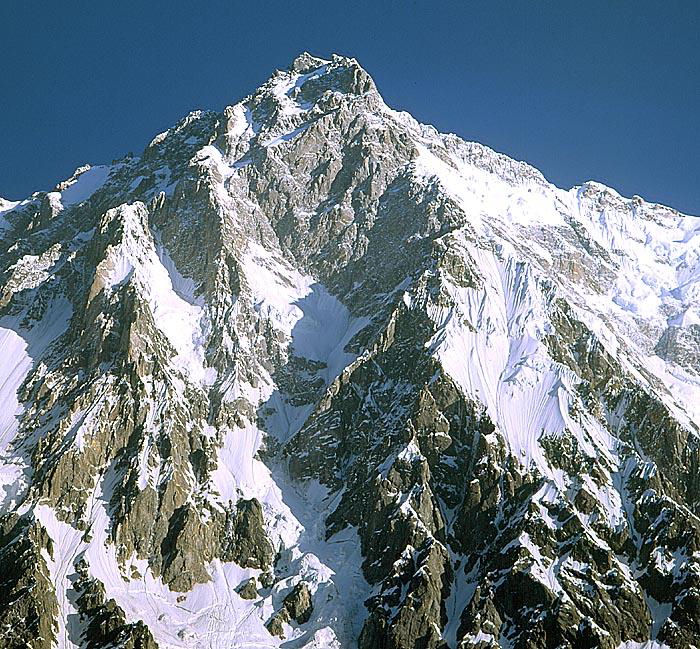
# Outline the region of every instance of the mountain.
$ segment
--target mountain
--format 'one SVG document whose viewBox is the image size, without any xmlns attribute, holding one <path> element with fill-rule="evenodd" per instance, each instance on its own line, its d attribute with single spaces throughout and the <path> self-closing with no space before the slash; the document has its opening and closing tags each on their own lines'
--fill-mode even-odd
<svg viewBox="0 0 700 649">
<path fill-rule="evenodd" d="M 370 77 L 355 60 L 335 55 L 329 62 L 304 53 L 244 100 L 219 112 L 193 112 L 134 155 L 105 166 L 82 167 L 52 191 L 0 203 L 0 512 L 0 646 L 5 647 L 115 649 L 284 647 L 385 649 L 689 648 L 700 644 L 700 220 L 590 182 L 569 190 L 556 189 L 535 169 L 482 146 L 442 133 L 386 106 Z"/>
</svg>

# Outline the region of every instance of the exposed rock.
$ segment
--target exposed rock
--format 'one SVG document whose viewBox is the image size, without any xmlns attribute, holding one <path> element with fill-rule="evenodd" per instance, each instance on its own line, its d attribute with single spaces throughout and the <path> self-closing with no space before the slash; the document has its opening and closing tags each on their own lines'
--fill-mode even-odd
<svg viewBox="0 0 700 649">
<path fill-rule="evenodd" d="M 288 613 L 290 618 L 300 624 L 304 624 L 310 619 L 313 607 L 311 594 L 307 585 L 305 582 L 299 582 L 285 597 L 283 601 L 283 607 Z"/>
<path fill-rule="evenodd" d="M 46 561 L 52 554 L 52 542 L 46 531 L 40 524 L 10 513 L 0 518 L 0 611 L 0 633 L 3 647 L 10 649 L 29 647 L 33 649 L 49 649 L 53 646 L 58 628 L 56 621 L 59 611 L 54 589 Z"/>
<path fill-rule="evenodd" d="M 244 581 L 237 589 L 238 594 L 243 598 L 252 600 L 258 598 L 257 586 L 257 582 L 254 576 L 249 579 Z"/>
<path fill-rule="evenodd" d="M 230 512 L 227 517 L 222 540 L 222 557 L 226 560 L 232 560 L 244 567 L 261 569 L 265 570 L 270 564 L 273 554 L 272 548 L 265 532 L 262 510 L 259 502 L 254 498 L 249 500 L 239 500 L 236 504 L 235 512 Z"/>
<path fill-rule="evenodd" d="M 283 608 L 282 610 L 274 614 L 267 623 L 266 627 L 271 635 L 284 639 L 285 638 L 283 625 L 289 621 L 287 610 Z"/>
</svg>

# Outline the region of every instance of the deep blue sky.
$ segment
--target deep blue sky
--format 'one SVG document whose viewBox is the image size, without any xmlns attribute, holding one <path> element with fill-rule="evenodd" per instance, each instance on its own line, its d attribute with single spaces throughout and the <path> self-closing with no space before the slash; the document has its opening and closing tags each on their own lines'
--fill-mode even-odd
<svg viewBox="0 0 700 649">
<path fill-rule="evenodd" d="M 49 188 L 83 162 L 107 162 L 129 151 L 140 152 L 151 138 L 194 108 L 220 109 L 248 94 L 276 68 L 284 67 L 303 49 L 324 57 L 334 52 L 355 56 L 374 78 L 387 103 L 437 127 L 483 143 L 539 167 L 550 180 L 565 188 L 595 178 L 628 195 L 636 194 L 700 215 L 700 1 L 688 0 L 658 2 L 525 0 L 465 2 L 264 2 L 208 2 L 204 1 L 94 2 L 6 0 L 0 4 L 0 196 L 17 199 L 35 190 Z"/>
</svg>

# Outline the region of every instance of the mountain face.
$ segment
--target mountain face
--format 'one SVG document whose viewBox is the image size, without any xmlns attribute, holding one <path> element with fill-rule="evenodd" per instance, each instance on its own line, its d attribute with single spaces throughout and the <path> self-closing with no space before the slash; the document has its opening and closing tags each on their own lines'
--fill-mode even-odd
<svg viewBox="0 0 700 649">
<path fill-rule="evenodd" d="M 0 646 L 68 649 L 241 648 L 480 649 L 694 647 L 700 639 L 700 220 L 590 182 L 567 191 L 554 187 L 532 167 L 425 125 L 386 106 L 368 74 L 352 59 L 336 56 L 329 62 L 304 54 L 243 101 L 220 112 L 195 112 L 152 140 L 140 157 L 128 156 L 108 166 L 84 167 L 52 191 L 0 206 Z"/>
</svg>

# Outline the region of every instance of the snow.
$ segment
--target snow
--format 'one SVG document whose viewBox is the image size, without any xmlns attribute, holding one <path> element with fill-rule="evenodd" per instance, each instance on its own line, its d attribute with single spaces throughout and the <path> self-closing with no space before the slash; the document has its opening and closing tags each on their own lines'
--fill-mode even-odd
<svg viewBox="0 0 700 649">
<path fill-rule="evenodd" d="M 572 372 L 552 361 L 542 341 L 551 330 L 546 314 L 547 306 L 533 269 L 529 264 L 519 261 L 512 247 L 504 241 L 501 245 L 500 255 L 473 245 L 461 231 L 456 234 L 456 243 L 449 244 L 466 250 L 483 279 L 483 289 L 462 288 L 447 282 L 442 283 L 455 306 L 429 308 L 429 313 L 438 327 L 438 332 L 428 345 L 448 373 L 468 395 L 484 403 L 490 416 L 502 432 L 511 450 L 525 466 L 535 464 L 543 474 L 553 476 L 537 442 L 543 434 L 558 434 L 571 425 L 569 411 L 576 379 Z M 535 182 L 515 188 L 493 174 L 451 158 L 451 165 L 421 145 L 414 170 L 419 178 L 438 180 L 444 191 L 455 199 L 470 219 L 469 228 L 485 228 L 482 218 L 485 213 L 498 215 L 508 223 L 513 222 L 551 226 L 564 224 L 554 196 L 549 196 Z M 405 304 L 413 304 L 409 297 Z"/>
<path fill-rule="evenodd" d="M 160 262 L 167 272 L 174 292 L 183 300 L 192 305 L 203 306 L 203 300 L 195 295 L 197 288 L 196 284 L 192 279 L 184 277 L 179 271 L 167 250 L 162 244 L 158 244 L 157 248 L 157 252 Z"/>
<path fill-rule="evenodd" d="M 684 369 L 653 355 L 654 346 L 666 326 L 689 326 L 697 322 L 700 302 L 700 220 L 634 199 L 625 199 L 602 185 L 591 184 L 565 191 L 552 186 L 535 170 L 481 147 L 480 156 L 474 156 L 480 145 L 458 142 L 456 138 L 441 135 L 406 118 L 394 115 L 416 135 L 418 154 L 410 166 L 415 178 L 425 186 L 435 184 L 463 210 L 466 222 L 462 230 L 453 233 L 446 245 L 469 261 L 483 281 L 479 288 L 460 288 L 444 277 L 440 280 L 451 306 L 427 305 L 438 331 L 428 346 L 466 395 L 483 403 L 511 451 L 525 467 L 534 465 L 561 488 L 565 487 L 548 466 L 537 441 L 544 435 L 573 434 L 587 455 L 603 454 L 615 465 L 615 443 L 609 433 L 589 417 L 579 422 L 569 413 L 576 399 L 576 376 L 552 360 L 543 340 L 554 330 L 548 319 L 547 289 L 542 280 L 550 275 L 556 253 L 571 247 L 558 233 L 569 230 L 573 220 L 610 256 L 598 258 L 609 267 L 613 283 L 599 292 L 584 280 L 579 284 L 557 273 L 558 293 L 571 305 L 577 317 L 594 331 L 607 351 L 621 359 L 621 363 L 642 383 L 648 381 L 637 369 L 642 366 L 662 380 L 670 391 L 660 397 L 687 426 L 700 421 L 700 383 Z M 403 301 L 410 308 L 421 308 L 422 301 L 408 290 Z M 612 489 L 609 493 L 612 521 L 621 513 Z M 620 354 L 622 344 L 625 352 L 633 351 L 632 362 Z M 543 246 L 537 241 L 550 239 L 560 243 Z M 491 249 L 478 241 L 493 241 Z"/>
<path fill-rule="evenodd" d="M 324 516 L 331 509 L 327 490 L 315 482 L 299 487 L 280 468 L 272 472 L 256 456 L 263 437 L 257 421 L 247 421 L 241 426 L 223 431 L 223 443 L 218 452 L 216 469 L 211 476 L 215 501 L 225 503 L 243 497 L 255 497 L 262 503 L 269 536 L 281 551 L 281 561 L 289 566 L 288 573 L 296 576 L 285 585 L 291 587 L 302 575 L 315 593 L 315 608 L 320 605 L 317 626 L 304 634 L 303 646 L 335 647 L 344 646 L 359 633 L 365 611 L 362 601 L 369 590 L 360 568 L 362 560 L 355 531 L 349 527 L 326 542 Z M 344 306 L 313 278 L 293 269 L 278 252 L 251 242 L 240 262 L 248 293 L 258 314 L 282 334 L 289 353 L 322 362 L 326 366 L 318 373 L 327 386 L 355 356 L 344 351 L 345 346 L 368 321 L 363 318 L 354 318 Z M 272 378 L 265 372 L 261 372 L 266 387 L 253 389 L 237 379 L 229 388 L 229 397 L 246 395 L 256 407 L 263 403 L 276 408 L 277 413 L 267 420 L 268 431 L 281 439 L 287 439 L 295 430 L 308 408 L 293 409 L 277 391 Z M 287 633 L 299 633 L 290 627 Z"/>
<path fill-rule="evenodd" d="M 157 146 L 165 140 L 170 133 L 170 129 L 162 132 L 158 134 L 152 139 L 147 148 L 152 148 Z"/>
<path fill-rule="evenodd" d="M 134 269 L 132 262 L 123 250 L 119 250 L 111 259 L 111 267 L 105 278 L 105 288 L 112 289 L 116 288 L 120 286 L 129 279 Z"/>
<path fill-rule="evenodd" d="M 29 466 L 26 459 L 15 450 L 13 443 L 19 431 L 20 418 L 25 408 L 18 399 L 18 390 L 33 367 L 37 364 L 48 347 L 66 328 L 72 314 L 72 307 L 66 299 L 61 297 L 53 300 L 49 305 L 42 320 L 34 323 L 29 330 L 20 325 L 23 314 L 16 316 L 7 316 L 0 319 L 0 403 L 0 513 L 11 510 L 18 504 L 27 485 Z"/>
<path fill-rule="evenodd" d="M 662 380 L 669 390 L 674 400 L 682 405 L 684 412 L 680 412 L 676 409 L 674 413 L 679 420 L 690 426 L 694 423 L 696 426 L 700 425 L 700 378 L 696 375 L 692 375 L 683 368 L 665 361 L 658 356 L 654 355 L 642 359 L 643 366 Z"/>
<path fill-rule="evenodd" d="M 418 156 L 414 162 L 414 173 L 417 178 L 430 181 L 437 180 L 444 191 L 455 199 L 472 221 L 472 225 L 478 225 L 486 215 L 499 217 L 504 223 L 526 225 L 535 224 L 551 226 L 564 225 L 563 213 L 558 209 L 559 196 L 556 192 L 550 191 L 534 180 L 520 184 L 510 183 L 488 170 L 479 168 L 443 151 L 441 156 L 437 155 L 439 144 L 431 142 L 417 145 Z"/>
<path fill-rule="evenodd" d="M 129 187 L 129 191 L 135 191 L 143 180 L 145 180 L 146 177 L 142 175 L 138 175 L 130 184 Z"/>
<path fill-rule="evenodd" d="M 151 573 L 146 561 L 131 557 L 123 566 L 118 563 L 115 546 L 109 542 L 110 519 L 107 510 L 115 479 L 114 469 L 110 468 L 98 481 L 86 509 L 89 536 L 58 520 L 51 509 L 43 505 L 35 506 L 36 516 L 46 528 L 55 545 L 54 558 L 48 565 L 55 584 L 60 608 L 59 647 L 72 647 L 71 640 L 78 636 L 70 628 L 76 621 L 69 579 L 74 559 L 84 553 L 91 576 L 104 584 L 107 599 L 114 598 L 124 610 L 128 622 L 142 620 L 149 627 L 161 648 L 229 648 L 235 646 L 258 648 L 278 647 L 283 641 L 270 635 L 264 624 L 279 606 L 284 595 L 301 579 L 305 580 L 313 593 L 316 616 L 303 628 L 287 627 L 287 641 L 297 638 L 302 646 L 342 647 L 359 634 L 364 614 L 362 602 L 369 591 L 360 569 L 359 540 L 351 527 L 326 540 L 322 512 L 327 507 L 325 490 L 311 485 L 303 495 L 290 482 L 281 490 L 269 476 L 263 478 L 275 493 L 274 510 L 278 519 L 288 517 L 281 540 L 279 567 L 292 576 L 277 583 L 270 593 L 253 600 L 242 599 L 235 590 L 247 578 L 260 575 L 260 571 L 214 560 L 207 566 L 211 581 L 196 586 L 186 594 L 173 592 Z M 277 483 L 284 482 L 284 476 L 274 476 Z M 267 497 L 264 504 L 271 507 L 271 498 Z M 134 569 L 142 576 L 133 578 Z"/>
<path fill-rule="evenodd" d="M 212 145 L 207 145 L 199 150 L 192 159 L 191 164 L 195 164 L 204 170 L 207 170 L 210 177 L 213 182 L 213 187 L 220 205 L 225 208 L 229 207 L 233 208 L 231 197 L 226 186 L 230 178 L 236 174 L 241 167 L 241 164 L 234 162 L 231 165 L 218 148 Z"/>
<path fill-rule="evenodd" d="M 563 559 L 558 559 L 552 560 L 543 556 L 539 548 L 532 540 L 530 536 L 527 532 L 522 532 L 514 543 L 519 545 L 527 550 L 531 556 L 533 560 L 527 571 L 537 580 L 548 588 L 549 590 L 558 595 L 565 596 L 564 590 L 558 580 L 558 568 Z"/>
<path fill-rule="evenodd" d="M 294 355 L 326 363 L 326 368 L 322 373 L 327 385 L 345 368 L 356 356 L 345 352 L 345 348 L 352 338 L 369 323 L 369 318 L 353 318 L 348 309 L 321 284 L 293 268 L 280 257 L 269 252 L 257 243 L 251 243 L 243 260 L 242 265 L 258 314 L 269 321 L 291 341 L 290 350 Z"/>
<path fill-rule="evenodd" d="M 103 165 L 90 167 L 78 175 L 76 179 L 65 189 L 61 190 L 60 195 L 61 202 L 65 207 L 83 202 L 89 198 L 99 189 L 103 186 L 110 174 L 112 167 Z"/>
<path fill-rule="evenodd" d="M 227 133 L 230 138 L 239 138 L 247 132 L 255 133 L 256 130 L 251 111 L 243 104 L 237 104 L 231 107 Z"/>
<path fill-rule="evenodd" d="M 351 646 L 359 635 L 366 613 L 363 601 L 370 595 L 370 586 L 365 580 L 361 569 L 362 561 L 359 538 L 355 529 L 349 526 L 326 540 L 325 515 L 334 509 L 333 504 L 337 504 L 339 495 L 331 495 L 318 483 L 312 482 L 301 487 L 278 470 L 274 475 L 286 503 L 300 524 L 302 531 L 290 553 L 290 573 L 300 573 L 307 582 L 316 583 L 314 605 L 319 607 L 317 625 L 322 629 L 326 626 L 326 635 L 332 633 L 342 647 Z M 320 581 L 312 573 L 324 575 Z"/>
<path fill-rule="evenodd" d="M 2 491 L 2 505 L 0 509 L 2 513 L 16 505 L 16 501 L 21 484 L 24 467 L 20 460 L 12 458 L 10 446 L 17 433 L 19 417 L 24 409 L 17 399 L 17 391 L 27 375 L 32 365 L 32 360 L 27 351 L 27 343 L 21 336 L 11 329 L 0 327 L 0 376 L 0 459 L 0 487 Z"/>
<path fill-rule="evenodd" d="M 661 603 L 657 601 L 652 597 L 648 595 L 645 595 L 646 602 L 650 612 L 652 620 L 651 637 L 655 640 L 663 625 L 671 615 L 672 609 L 672 603 Z"/>
<path fill-rule="evenodd" d="M 315 373 L 328 386 L 356 356 L 345 351 L 347 344 L 368 322 L 367 318 L 354 318 L 345 306 L 312 277 L 296 270 L 278 254 L 251 242 L 242 258 L 241 267 L 247 283 L 251 301 L 259 317 L 273 326 L 282 336 L 287 353 L 323 363 L 322 368 Z M 259 485 L 266 484 L 257 477 L 262 470 L 260 461 L 251 459 L 258 449 L 262 436 L 253 425 L 226 432 L 215 477 L 218 490 L 223 495 L 231 493 L 231 486 L 227 491 L 224 484 L 231 484 L 231 476 L 236 476 L 232 482 L 247 493 L 253 493 L 262 500 Z M 280 440 L 285 440 L 295 434 L 314 405 L 292 406 L 276 389 L 273 379 L 261 365 L 258 371 L 258 386 L 254 387 L 237 379 L 225 392 L 225 399 L 232 400 L 242 396 L 255 406 L 264 404 L 275 411 L 267 420 L 267 429 Z"/>
<path fill-rule="evenodd" d="M 588 475 L 583 475 L 582 481 L 586 489 L 596 500 L 599 504 L 606 519 L 608 526 L 614 530 L 620 530 L 625 526 L 626 518 L 621 497 L 619 493 L 612 482 L 601 486 Z"/>
<path fill-rule="evenodd" d="M 280 117 L 288 117 L 297 115 L 303 113 L 304 109 L 300 106 L 289 96 L 294 87 L 299 76 L 291 73 L 283 73 L 273 80 L 271 84 L 271 92 L 278 104 Z"/>
<path fill-rule="evenodd" d="M 480 631 L 476 634 L 471 634 L 464 636 L 463 641 L 467 641 L 476 644 L 484 642 L 488 643 L 492 643 L 496 644 L 496 639 L 493 635 L 482 632 L 484 631 Z"/>
<path fill-rule="evenodd" d="M 697 309 L 689 307 L 678 314 L 668 319 L 668 325 L 683 328 L 695 325 L 700 325 L 700 316 Z"/>
<path fill-rule="evenodd" d="M 309 127 L 312 122 L 299 125 L 299 121 L 313 108 L 313 104 L 300 100 L 299 91 L 306 82 L 324 75 L 329 69 L 329 63 L 324 63 L 317 68 L 306 74 L 301 74 L 289 71 L 279 71 L 267 84 L 268 91 L 276 105 L 275 122 L 271 128 L 256 124 L 253 120 L 249 109 L 242 103 L 227 109 L 230 117 L 227 135 L 230 141 L 235 143 L 240 140 L 246 139 L 250 141 L 254 135 L 264 130 L 264 137 L 260 144 L 266 147 L 273 147 L 293 139 Z"/>
<path fill-rule="evenodd" d="M 25 203 L 28 201 L 10 201 L 6 199 L 0 197 L 0 235 L 2 235 L 10 226 L 5 217 L 6 214 L 8 214 L 20 205 Z"/>
<path fill-rule="evenodd" d="M 271 82 L 271 92 L 277 101 L 279 108 L 281 117 L 287 117 L 296 115 L 308 110 L 311 106 L 298 103 L 295 99 L 296 92 L 307 81 L 322 75 L 328 70 L 328 65 L 324 64 L 307 74 L 301 74 L 284 71 L 278 74 Z"/>
<path fill-rule="evenodd" d="M 269 469 L 255 456 L 262 441 L 262 432 L 255 426 L 250 423 L 241 428 L 229 429 L 225 431 L 222 447 L 218 450 L 217 467 L 212 473 L 211 478 L 212 484 L 218 492 L 220 503 L 237 502 L 239 493 L 244 492 L 248 498 L 255 497 L 262 501 L 266 500 L 272 487 Z"/>
<path fill-rule="evenodd" d="M 295 91 L 299 89 L 309 80 L 318 78 L 328 71 L 328 62 L 325 62 L 324 64 L 308 73 L 296 76 L 293 84 L 287 92 L 289 96 Z"/>
<path fill-rule="evenodd" d="M 557 489 L 556 485 L 550 481 L 545 481 L 541 488 L 532 496 L 532 501 L 537 507 L 541 517 L 549 529 L 555 530 L 561 527 L 561 523 L 552 517 L 546 505 L 556 503 L 560 497 L 560 493 Z"/>
<path fill-rule="evenodd" d="M 287 142 L 292 140 L 298 135 L 305 131 L 312 123 L 309 122 L 289 132 L 279 136 L 274 137 L 268 141 L 262 144 L 267 147 L 273 147 L 278 145 L 283 142 Z"/>
<path fill-rule="evenodd" d="M 549 331 L 543 302 L 534 275 L 529 267 L 511 258 L 503 262 L 489 252 L 474 248 L 470 251 L 484 279 L 484 289 L 461 288 L 450 284 L 444 285 L 454 303 L 454 308 L 430 307 L 429 313 L 436 323 L 439 332 L 426 344 L 440 360 L 447 372 L 468 395 L 482 402 L 504 436 L 511 450 L 526 467 L 534 463 L 544 475 L 554 477 L 538 443 L 543 434 L 558 434 L 571 425 L 569 414 L 570 395 L 577 381 L 573 373 L 550 359 L 542 340 Z"/>
<path fill-rule="evenodd" d="M 112 218 L 118 218 L 122 220 L 123 234 L 121 240 L 109 248 L 106 258 L 97 266 L 96 277 L 103 276 L 103 285 L 108 291 L 128 280 L 137 286 L 150 307 L 157 326 L 165 335 L 176 351 L 171 361 L 181 374 L 195 384 L 212 385 L 217 375 L 212 368 L 205 367 L 204 354 L 204 309 L 194 295 L 194 284 L 179 273 L 165 249 L 157 245 L 148 227 L 145 207 L 140 202 L 123 206 L 112 212 Z"/>
<path fill-rule="evenodd" d="M 15 209 L 22 201 L 11 201 L 0 197 L 0 217 L 7 213 Z"/>
<path fill-rule="evenodd" d="M 692 324 L 696 317 L 700 290 L 700 218 L 681 215 L 669 209 L 623 198 L 608 188 L 590 183 L 570 191 L 572 212 L 591 238 L 611 255 L 619 266 L 615 278 L 615 283 L 608 297 L 624 311 L 660 327 L 668 320 L 669 325 L 684 326 L 687 313 L 687 324 Z M 678 315 L 668 318 L 666 313 L 670 310 Z M 618 318 L 624 315 L 608 307 Z M 591 196 L 591 187 L 596 192 Z"/>
<path fill-rule="evenodd" d="M 56 637 L 58 649 L 76 649 L 81 646 L 80 635 L 83 631 L 79 619 L 79 613 L 74 602 L 80 594 L 73 591 L 69 577 L 74 574 L 74 561 L 84 545 L 81 539 L 83 533 L 58 520 L 53 510 L 45 505 L 36 505 L 33 510 L 37 519 L 44 527 L 52 540 L 53 546 L 53 557 L 44 551 L 43 557 L 47 564 L 51 581 L 54 587 L 58 604 L 59 612 L 57 619 L 58 629 Z"/>
<path fill-rule="evenodd" d="M 330 508 L 331 495 L 319 484 L 295 485 L 282 470 L 274 473 L 257 458 L 263 435 L 256 421 L 243 420 L 241 426 L 216 430 L 209 425 L 204 433 L 221 441 L 207 496 L 214 507 L 252 496 L 261 502 L 269 535 L 291 577 L 283 580 L 268 594 L 254 601 L 243 600 L 234 592 L 239 583 L 258 572 L 215 560 L 208 567 L 212 581 L 198 586 L 184 596 L 173 592 L 149 571 L 145 562 L 132 558 L 123 566 L 118 565 L 115 548 L 108 541 L 109 516 L 106 510 L 115 478 L 110 471 L 100 479 L 87 510 L 93 539 L 82 546 L 93 576 L 104 583 L 107 597 L 113 597 L 125 611 L 128 621 L 144 620 L 161 647 L 229 647 L 233 646 L 272 647 L 281 643 L 263 627 L 288 590 L 302 577 L 314 593 L 315 616 L 303 629 L 287 626 L 287 641 L 295 639 L 301 647 L 345 647 L 359 632 L 366 612 L 362 603 L 369 590 L 361 571 L 360 545 L 355 530 L 348 528 L 326 541 L 323 520 Z M 253 243 L 242 257 L 241 270 L 257 312 L 283 334 L 283 345 L 290 352 L 325 364 L 318 374 L 327 385 L 356 357 L 343 349 L 368 320 L 353 317 L 346 307 L 310 276 L 293 270 L 278 252 L 271 252 Z M 153 310 L 155 320 L 178 352 L 173 364 L 197 375 L 206 313 L 193 281 L 181 275 L 167 250 L 149 234 L 140 204 L 122 208 L 118 215 L 124 226 L 124 236 L 108 254 L 112 268 L 119 257 L 122 268 L 129 267 L 128 280 L 137 286 Z M 265 402 L 275 403 L 276 386 L 268 373 L 261 371 L 263 385 L 255 389 L 237 377 L 230 385 L 229 397 L 246 395 L 256 407 Z M 268 423 L 275 435 L 288 436 L 295 427 L 295 412 L 279 396 L 280 413 Z M 139 458 L 141 489 L 157 480 L 156 469 L 150 465 L 151 447 L 145 442 Z M 158 416 L 156 408 L 150 408 L 143 426 L 148 429 Z M 70 537 L 70 530 L 52 528 L 52 536 Z M 130 579 L 132 566 L 143 576 L 139 579 Z M 108 283 L 119 277 L 112 271 Z M 190 366 L 176 361 L 183 356 Z"/>
<path fill-rule="evenodd" d="M 48 279 L 51 275 L 51 271 L 59 258 L 61 254 L 61 245 L 55 245 L 50 248 L 40 255 L 25 255 L 21 258 L 13 265 L 8 268 L 8 272 L 12 271 L 8 286 L 11 290 L 13 294 L 28 289 L 35 288 Z"/>
<path fill-rule="evenodd" d="M 390 115 L 412 131 L 418 142 L 418 155 L 412 164 L 415 178 L 425 184 L 435 183 L 461 207 L 468 221 L 468 230 L 505 245 L 501 256 L 527 259 L 527 264 L 541 276 L 547 275 L 557 253 L 556 246 L 540 244 L 541 233 L 561 244 L 563 252 L 572 247 L 558 233 L 569 230 L 572 222 L 604 252 L 597 260 L 611 273 L 614 282 L 598 293 L 584 280 L 576 285 L 558 274 L 559 287 L 570 304 L 601 338 L 607 349 L 614 354 L 620 341 L 629 342 L 629 349 L 646 351 L 649 356 L 665 326 L 688 326 L 698 323 L 700 301 L 700 218 L 683 215 L 662 206 L 645 203 L 638 198 L 626 199 L 600 183 L 590 183 L 565 191 L 548 184 L 540 173 L 524 164 L 512 161 L 480 145 L 461 142 L 452 136 L 443 136 L 409 118 L 389 111 Z M 673 363 L 643 360 L 647 368 L 664 382 L 683 408 L 697 423 L 700 391 L 694 381 L 686 381 Z M 529 458 L 529 450 L 516 443 L 515 448 Z M 481 272 L 483 258 L 475 260 Z M 678 391 L 679 382 L 687 383 Z"/>
<path fill-rule="evenodd" d="M 62 614 L 60 618 L 69 619 L 72 610 L 69 598 L 65 593 L 66 588 L 65 573 L 72 568 L 72 559 L 83 552 L 88 562 L 90 575 L 103 583 L 107 599 L 114 598 L 123 609 L 129 622 L 141 620 L 147 624 L 162 648 L 196 647 L 229 648 L 246 639 L 250 647 L 270 647 L 270 636 L 257 613 L 256 602 L 241 599 L 235 591 L 237 584 L 260 571 L 241 568 L 232 563 L 224 564 L 217 560 L 209 566 L 212 581 L 197 586 L 182 598 L 153 576 L 144 561 L 133 558 L 122 568 L 116 559 L 116 547 L 108 543 L 109 517 L 106 510 L 114 475 L 110 470 L 98 484 L 89 504 L 87 517 L 92 537 L 88 543 L 82 533 L 57 520 L 49 508 L 40 505 L 34 509 L 57 546 L 56 564 L 63 563 L 62 574 L 54 571 Z M 140 579 L 129 578 L 135 568 L 142 575 Z M 261 613 L 271 614 L 269 603 Z"/>
<path fill-rule="evenodd" d="M 411 440 L 397 456 L 397 459 L 409 464 L 424 459 L 424 457 L 420 451 L 415 440 Z"/>
<path fill-rule="evenodd" d="M 452 584 L 450 593 L 445 603 L 445 607 L 448 618 L 442 633 L 442 637 L 451 649 L 458 647 L 458 632 L 461 621 L 461 614 L 470 603 L 478 586 L 477 575 L 478 564 L 469 574 L 464 574 L 464 565 L 462 565 L 456 573 Z M 477 638 L 473 638 L 473 642 L 477 642 Z M 485 635 L 480 632 L 478 636 Z"/>
</svg>

